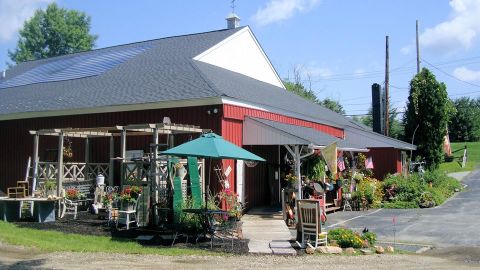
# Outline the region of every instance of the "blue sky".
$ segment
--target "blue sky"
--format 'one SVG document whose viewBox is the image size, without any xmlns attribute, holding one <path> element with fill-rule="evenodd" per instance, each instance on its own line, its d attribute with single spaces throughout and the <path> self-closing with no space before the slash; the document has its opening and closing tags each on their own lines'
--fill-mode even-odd
<svg viewBox="0 0 480 270">
<path fill-rule="evenodd" d="M 273 0 L 257 1 L 237 0 L 235 11 L 241 18 L 241 25 L 249 25 L 282 78 L 292 77 L 294 69 L 300 70 L 306 85 L 310 85 L 319 97 L 339 100 L 349 114 L 365 114 L 371 102 L 370 89 L 372 83 L 384 84 L 385 46 L 385 35 L 390 37 L 390 86 L 393 105 L 403 111 L 408 92 L 408 84 L 416 72 L 415 37 L 415 19 L 420 21 L 421 50 L 422 66 L 429 68 L 436 75 L 438 80 L 446 83 L 449 94 L 453 99 L 461 96 L 480 97 L 480 0 L 413 0 L 391 1 L 369 0 Z M 169 36 L 208 31 L 226 28 L 225 18 L 231 10 L 229 0 L 123 1 L 105 0 L 99 1 L 89 0 L 75 1 L 57 0 L 58 4 L 66 8 L 84 11 L 92 17 L 92 33 L 100 35 L 96 47 L 103 47 Z M 44 8 L 51 0 L 0 0 L 0 69 L 5 69 L 8 58 L 6 50 L 15 48 L 18 29 L 25 19 L 29 18 L 36 8 Z"/>
</svg>

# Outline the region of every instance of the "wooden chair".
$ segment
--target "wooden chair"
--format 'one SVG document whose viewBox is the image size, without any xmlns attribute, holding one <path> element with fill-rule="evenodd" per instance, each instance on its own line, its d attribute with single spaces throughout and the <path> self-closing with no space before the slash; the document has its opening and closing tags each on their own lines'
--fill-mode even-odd
<svg viewBox="0 0 480 270">
<path fill-rule="evenodd" d="M 297 204 L 298 220 L 299 220 L 298 227 L 302 233 L 302 240 L 301 247 L 304 248 L 313 241 L 313 247 L 316 248 L 320 245 L 328 245 L 327 233 L 324 229 L 321 220 L 322 211 L 318 200 L 297 200 Z"/>
<path fill-rule="evenodd" d="M 119 210 L 118 212 L 118 216 L 116 224 L 117 229 L 119 223 L 124 224 L 126 225 L 126 229 L 129 230 L 130 226 L 132 223 L 138 226 L 137 212 L 138 204 L 137 202 L 139 201 L 142 195 L 140 194 L 134 204 L 133 210 Z"/>
<path fill-rule="evenodd" d="M 62 203 L 63 205 L 63 210 L 61 216 L 62 219 L 66 214 L 70 214 L 73 215 L 73 219 L 77 219 L 78 207 L 78 203 L 75 203 L 70 200 L 66 198 L 64 198 Z"/>
</svg>

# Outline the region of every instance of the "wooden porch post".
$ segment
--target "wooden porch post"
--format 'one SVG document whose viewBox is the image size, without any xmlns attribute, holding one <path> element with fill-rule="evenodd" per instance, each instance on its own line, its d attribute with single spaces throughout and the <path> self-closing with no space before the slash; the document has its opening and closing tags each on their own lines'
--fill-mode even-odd
<svg viewBox="0 0 480 270">
<path fill-rule="evenodd" d="M 88 137 L 86 138 L 85 139 L 85 175 L 85 180 L 89 180 L 90 178 L 90 169 L 89 165 L 90 161 L 90 142 Z"/>
<path fill-rule="evenodd" d="M 63 171 L 64 173 L 63 166 L 63 150 L 64 146 L 63 142 L 64 140 L 64 136 L 63 132 L 60 132 L 59 135 L 58 153 L 57 172 L 57 196 L 61 196 L 61 193 L 63 185 Z"/>
<path fill-rule="evenodd" d="M 114 174 L 114 137 L 112 136 L 110 136 L 110 151 L 109 158 L 110 156 L 109 163 L 109 173 L 108 178 L 109 186 L 113 186 L 114 184 L 113 180 Z"/>
<path fill-rule="evenodd" d="M 121 134 L 121 156 L 122 160 L 121 161 L 121 185 L 120 187 L 121 189 L 124 183 L 124 172 L 123 163 L 125 162 L 126 154 L 126 130 L 124 129 L 122 129 Z"/>
<path fill-rule="evenodd" d="M 158 188 L 159 184 L 159 168 L 157 158 L 158 160 L 158 145 L 159 141 L 158 134 L 158 128 L 156 127 L 152 129 L 153 153 L 153 163 L 151 163 L 153 166 L 153 170 L 154 174 L 153 181 L 152 180 L 150 191 L 153 196 L 152 201 L 153 199 L 154 205 L 159 202 L 159 198 Z M 152 213 L 152 220 L 154 225 L 158 225 L 159 220 L 158 222 L 156 207 L 154 207 Z"/>
<path fill-rule="evenodd" d="M 158 157 L 158 145 L 159 141 L 158 134 L 158 128 L 156 127 L 152 129 L 153 143 L 154 144 L 153 151 L 153 157 L 154 161 L 153 163 L 154 179 L 154 183 L 152 183 L 152 190 L 156 191 L 153 193 L 154 196 L 153 200 L 156 204 L 158 201 L 158 194 L 159 174 L 159 170 L 157 161 Z"/>
<path fill-rule="evenodd" d="M 32 195 L 33 195 L 36 189 L 36 185 L 38 172 L 38 165 L 39 159 L 38 155 L 39 145 L 39 134 L 37 133 L 35 133 L 34 138 L 33 164 L 33 168 L 32 189 Z"/>
<path fill-rule="evenodd" d="M 88 166 L 88 163 L 90 163 L 90 141 L 88 137 L 86 138 L 85 139 L 85 162 Z"/>
</svg>

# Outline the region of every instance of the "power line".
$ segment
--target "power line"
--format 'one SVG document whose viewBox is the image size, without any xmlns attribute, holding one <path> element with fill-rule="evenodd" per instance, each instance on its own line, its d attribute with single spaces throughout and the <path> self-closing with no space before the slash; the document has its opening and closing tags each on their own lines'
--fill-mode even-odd
<svg viewBox="0 0 480 270">
<path fill-rule="evenodd" d="M 426 60 L 422 58 L 422 62 L 423 61 L 432 67 L 436 69 L 444 74 L 461 82 L 468 84 L 472 86 L 479 87 L 480 89 L 480 85 L 475 84 L 464 80 L 462 80 L 448 73 L 434 65 L 430 63 Z"/>
</svg>

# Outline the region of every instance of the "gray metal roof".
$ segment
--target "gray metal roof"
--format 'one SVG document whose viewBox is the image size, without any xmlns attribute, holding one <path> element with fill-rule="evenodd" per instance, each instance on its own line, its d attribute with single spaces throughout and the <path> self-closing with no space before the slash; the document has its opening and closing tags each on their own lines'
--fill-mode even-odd
<svg viewBox="0 0 480 270">
<path fill-rule="evenodd" d="M 267 126 L 285 133 L 291 135 L 290 138 L 294 137 L 297 138 L 296 143 L 292 143 L 296 140 L 289 139 L 287 144 L 299 144 L 304 145 L 313 144 L 317 146 L 326 146 L 332 143 L 336 142 L 339 149 L 348 149 L 360 151 L 366 150 L 366 147 L 359 145 L 357 145 L 347 140 L 340 139 L 319 131 L 312 128 L 302 126 L 287 124 L 265 119 L 252 117 L 247 117 L 246 121 L 251 120 L 255 121 Z M 244 133 L 249 131 L 245 129 Z M 251 132 L 257 132 L 256 130 Z"/>
<path fill-rule="evenodd" d="M 348 126 L 344 128 L 345 134 L 345 138 L 353 143 L 360 145 L 363 145 L 368 148 L 394 148 L 406 150 L 416 150 L 416 146 L 408 143 L 385 136 L 369 130 L 363 129 Z"/>
</svg>

